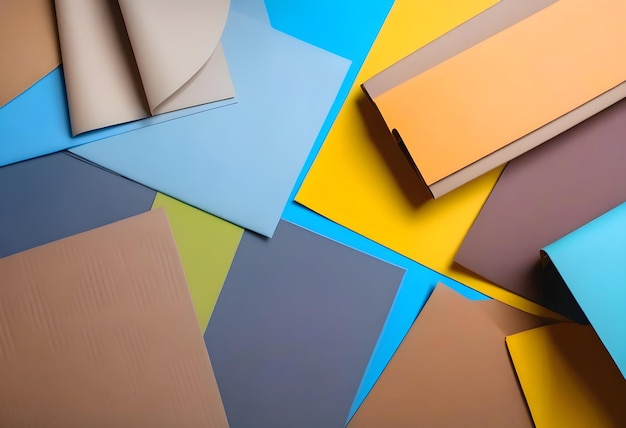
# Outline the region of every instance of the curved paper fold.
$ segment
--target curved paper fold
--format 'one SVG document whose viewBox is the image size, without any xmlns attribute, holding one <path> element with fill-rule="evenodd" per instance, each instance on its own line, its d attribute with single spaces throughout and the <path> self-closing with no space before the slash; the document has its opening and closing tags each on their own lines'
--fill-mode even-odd
<svg viewBox="0 0 626 428">
<path fill-rule="evenodd" d="M 214 75 L 215 67 L 225 62 L 220 42 L 228 14 L 230 0 L 179 0 L 175 2 L 147 0 L 118 0 L 140 74 L 147 100 L 152 114 L 156 114 L 174 109 L 203 103 L 202 94 L 208 88 L 225 91 L 228 97 L 228 85 L 214 84 L 210 76 Z"/>
<path fill-rule="evenodd" d="M 69 0 L 55 0 L 58 24 L 73 135 L 96 129 L 128 122 L 158 114 L 234 97 L 234 91 L 220 41 L 228 13 L 229 0 L 188 0 L 177 2 L 120 1 L 110 0 L 95 0 L 84 2 Z"/>
<path fill-rule="evenodd" d="M 124 23 L 118 6 L 112 2 L 105 0 L 92 1 L 79 3 L 73 0 L 55 0 L 55 4 L 67 94 L 73 135 L 104 127 L 148 117 L 149 112 L 128 39 L 124 29 Z"/>
</svg>

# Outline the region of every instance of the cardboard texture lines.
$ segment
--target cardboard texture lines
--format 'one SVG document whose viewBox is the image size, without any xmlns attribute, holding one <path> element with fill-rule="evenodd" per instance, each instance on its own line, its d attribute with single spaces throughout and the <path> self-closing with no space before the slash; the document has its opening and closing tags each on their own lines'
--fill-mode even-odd
<svg viewBox="0 0 626 428">
<path fill-rule="evenodd" d="M 282 220 L 272 240 L 245 231 L 205 334 L 206 341 L 231 427 L 285 428 L 290 427 L 344 427 L 359 384 L 404 274 L 403 270 Z"/>
<path fill-rule="evenodd" d="M 622 18 L 626 13 L 626 6 L 620 0 L 604 0 L 591 3 L 584 0 L 560 0 L 489 38 L 379 95 L 374 101 L 390 129 L 395 129 L 427 185 L 433 184 L 539 128 L 623 83 L 626 77 L 623 71 L 626 63 L 619 54 L 626 46 L 626 32 L 623 28 Z"/>
<path fill-rule="evenodd" d="M 580 322 L 585 322 L 586 318 L 571 295 L 556 293 L 543 285 L 539 254 L 540 249 L 626 200 L 626 173 L 622 160 L 626 152 L 625 130 L 626 102 L 622 101 L 509 163 L 467 235 L 455 259 L 458 263 L 500 286 Z"/>
<path fill-rule="evenodd" d="M 348 424 L 348 428 L 408 427 L 421 426 L 434 427 L 533 427 L 532 421 L 509 359 L 504 341 L 505 335 L 536 327 L 548 322 L 495 301 L 471 302 L 441 283 L 434 291 L 391 360 L 362 404 Z"/>
<path fill-rule="evenodd" d="M 626 302 L 626 229 L 626 203 L 622 203 L 608 212 L 543 248 L 544 261 L 558 271 L 558 284 L 546 284 L 546 287 L 556 286 L 567 287 L 574 297 L 625 378 L 626 376 L 626 313 L 624 309 Z"/>
<path fill-rule="evenodd" d="M 87 426 L 228 427 L 218 388 L 193 310 L 183 271 L 164 211 L 158 210 L 0 259 L 1 294 L 0 323 L 2 343 L 0 351 L 0 426 L 49 426 L 82 427 Z"/>
</svg>

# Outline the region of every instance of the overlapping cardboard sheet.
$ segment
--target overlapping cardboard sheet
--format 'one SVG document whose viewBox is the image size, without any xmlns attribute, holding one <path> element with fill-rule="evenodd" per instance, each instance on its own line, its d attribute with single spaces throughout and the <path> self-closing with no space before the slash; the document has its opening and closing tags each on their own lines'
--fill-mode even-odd
<svg viewBox="0 0 626 428">
<path fill-rule="evenodd" d="M 456 280 L 522 309 L 537 312 L 538 307 L 452 264 L 454 255 L 496 181 L 500 170 L 494 171 L 437 200 L 430 200 L 430 196 L 413 185 L 417 177 L 393 140 L 359 87 L 354 85 L 304 183 L 296 197 L 296 201 L 324 216 L 358 233 Z M 363 82 L 387 66 L 395 62 L 491 5 L 493 1 L 469 1 L 447 0 L 438 2 L 397 0 L 394 5 L 356 81 Z"/>
<path fill-rule="evenodd" d="M 206 341 L 231 427 L 343 427 L 362 376 L 404 273 L 401 269 L 282 220 L 272 240 L 245 231 L 205 335 Z"/>
<path fill-rule="evenodd" d="M 59 50 L 55 20 L 54 4 L 52 0 L 3 0 L 0 4 L 0 108 L 24 91 L 60 64 L 61 59 Z"/>
<path fill-rule="evenodd" d="M 154 427 L 193 426 L 227 427 L 228 423 L 213 372 L 194 313 L 184 274 L 164 210 L 157 210 L 0 259 L 1 294 L 0 399 L 0 426 L 150 426 Z"/>
<path fill-rule="evenodd" d="M 626 200 L 626 172 L 622 160 L 626 154 L 626 102 L 622 101 L 509 163 L 468 234 L 455 259 L 459 263 L 491 281 L 518 294 L 577 320 L 585 321 L 573 297 L 556 299 L 543 287 L 539 253 L 541 248 L 581 226 Z"/>
<path fill-rule="evenodd" d="M 626 377 L 626 217 L 626 203 L 622 203 L 603 215 L 544 248 L 543 250 L 582 309 L 601 340 L 615 361 L 622 374 Z"/>
<path fill-rule="evenodd" d="M 62 152 L 0 168 L 0 199 L 2 203 L 0 213 L 0 258 L 114 222 L 162 206 L 167 212 L 179 251 L 200 326 L 204 332 L 242 234 L 243 229 L 126 179 L 84 162 L 66 153 Z"/>
<path fill-rule="evenodd" d="M 626 61 L 620 54 L 626 46 L 626 32 L 622 18 L 626 13 L 626 4 L 619 0 L 603 0 L 592 2 L 584 0 L 560 0 L 503 31 L 378 96 L 375 101 L 389 127 L 397 130 L 426 183 L 430 185 L 503 147 L 624 82 Z"/>
<path fill-rule="evenodd" d="M 348 424 L 348 428 L 367 427 L 407 427 L 411 426 L 444 427 L 460 426 L 467 427 L 532 427 L 533 425 L 507 353 L 505 335 L 542 325 L 547 321 L 495 301 L 471 302 L 451 289 L 440 284 L 435 289 L 402 343 L 359 409 Z"/>
<path fill-rule="evenodd" d="M 233 4 L 222 40 L 237 91 L 238 105 L 189 116 L 73 149 L 74 153 L 166 194 L 239 225 L 267 236 L 272 235 L 297 177 L 337 94 L 349 65 L 349 61 L 271 29 L 269 23 L 243 16 Z"/>
<path fill-rule="evenodd" d="M 506 337 L 507 346 L 536 427 L 541 428 L 565 427 L 580 428 L 614 428 L 626 426 L 626 382 L 602 345 L 592 328 L 571 323 L 562 323 L 531 330 Z"/>
<path fill-rule="evenodd" d="M 73 134 L 131 121 L 157 114 L 234 97 L 234 90 L 220 41 L 229 10 L 229 0 L 186 0 L 182 2 L 116 1 L 101 0 L 77 3 L 71 0 L 55 0 L 56 11 Z"/>
</svg>

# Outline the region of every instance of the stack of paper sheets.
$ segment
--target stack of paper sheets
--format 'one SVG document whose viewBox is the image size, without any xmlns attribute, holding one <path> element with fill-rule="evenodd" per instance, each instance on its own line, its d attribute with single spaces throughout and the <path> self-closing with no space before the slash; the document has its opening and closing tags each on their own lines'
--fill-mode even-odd
<svg viewBox="0 0 626 428">
<path fill-rule="evenodd" d="M 626 424 L 623 339 L 625 226 L 624 117 L 626 113 L 624 61 L 626 7 L 619 0 L 382 0 L 377 2 L 250 0 L 114 1 L 0 0 L 0 401 L 0 425 L 118 426 L 297 427 L 475 426 L 482 427 L 622 426 Z"/>
</svg>

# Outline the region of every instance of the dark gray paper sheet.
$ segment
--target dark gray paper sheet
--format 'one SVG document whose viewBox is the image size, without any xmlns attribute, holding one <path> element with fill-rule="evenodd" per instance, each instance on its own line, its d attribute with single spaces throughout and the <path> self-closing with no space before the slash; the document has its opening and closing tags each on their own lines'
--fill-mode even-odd
<svg viewBox="0 0 626 428">
<path fill-rule="evenodd" d="M 150 210 L 156 194 L 153 190 L 84 162 L 64 152 L 54 154 L 14 164 L 0 168 L 0 258 L 79 233 L 112 223 Z"/>
<path fill-rule="evenodd" d="M 231 428 L 343 428 L 363 374 L 404 274 L 403 270 L 287 222 L 281 221 L 273 238 L 269 240 L 247 231 L 242 239 L 205 334 L 205 338 Z"/>
</svg>

